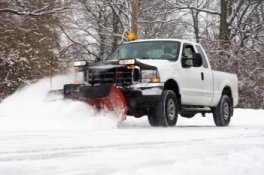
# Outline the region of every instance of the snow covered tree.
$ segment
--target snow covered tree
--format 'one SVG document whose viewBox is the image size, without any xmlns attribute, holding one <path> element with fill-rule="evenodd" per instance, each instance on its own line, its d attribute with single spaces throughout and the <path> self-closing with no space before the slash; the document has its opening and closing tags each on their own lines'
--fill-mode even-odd
<svg viewBox="0 0 264 175">
<path fill-rule="evenodd" d="M 57 1 L 46 0 L 42 1 L 28 0 L 21 1 L 16 0 L 12 1 L 3 1 L 0 5 L 0 72 L 1 82 L 0 93 L 6 95 L 7 95 L 13 92 L 19 87 L 24 85 L 31 81 L 33 81 L 45 76 L 49 75 L 52 71 L 56 71 L 58 59 L 56 55 L 59 49 L 59 36 L 57 35 L 56 28 L 57 19 L 55 14 L 65 8 L 64 3 Z M 51 71 L 50 67 L 55 68 Z"/>
<path fill-rule="evenodd" d="M 128 0 L 82 0 L 78 1 L 66 0 L 1 0 L 0 5 L 0 76 L 2 80 L 0 94 L 9 94 L 23 84 L 49 74 L 51 65 L 54 73 L 67 66 L 73 59 L 84 59 L 91 60 L 97 57 L 106 58 L 117 45 L 127 40 L 127 34 L 137 26 L 138 39 L 153 38 L 174 38 L 194 40 L 201 43 L 207 51 L 214 69 L 237 73 L 239 77 L 240 101 L 240 107 L 264 108 L 264 81 L 263 72 L 264 28 L 264 2 L 257 0 L 176 0 Z M 137 25 L 133 24 L 133 9 L 135 2 L 138 7 Z"/>
</svg>

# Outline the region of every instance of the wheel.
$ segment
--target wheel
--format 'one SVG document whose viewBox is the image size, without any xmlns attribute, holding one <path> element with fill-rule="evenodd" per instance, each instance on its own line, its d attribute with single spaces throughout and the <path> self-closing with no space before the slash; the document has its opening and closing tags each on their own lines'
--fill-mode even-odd
<svg viewBox="0 0 264 175">
<path fill-rule="evenodd" d="M 230 122 L 232 114 L 233 109 L 233 105 L 232 105 L 230 97 L 229 97 L 226 95 L 222 95 L 220 101 L 216 107 L 212 109 L 213 111 L 213 115 L 214 121 L 216 126 L 228 126 Z"/>
<path fill-rule="evenodd" d="M 153 126 L 159 126 L 159 125 L 156 113 L 155 109 L 151 109 L 148 115 L 148 120 L 150 125 Z"/>
<path fill-rule="evenodd" d="M 172 90 L 164 90 L 161 96 L 161 98 L 157 106 L 156 111 L 157 121 L 160 127 L 161 126 L 165 126 L 163 127 L 171 126 L 175 126 L 178 118 L 178 103 L 177 98 L 175 94 Z"/>
</svg>

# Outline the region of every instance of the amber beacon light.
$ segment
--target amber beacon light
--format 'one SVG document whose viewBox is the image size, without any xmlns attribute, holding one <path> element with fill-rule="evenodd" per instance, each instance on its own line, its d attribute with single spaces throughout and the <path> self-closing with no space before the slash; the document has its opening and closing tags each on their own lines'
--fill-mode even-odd
<svg viewBox="0 0 264 175">
<path fill-rule="evenodd" d="M 129 41 L 133 41 L 137 39 L 135 38 L 137 38 L 135 33 L 131 32 L 128 34 L 128 39 Z"/>
</svg>

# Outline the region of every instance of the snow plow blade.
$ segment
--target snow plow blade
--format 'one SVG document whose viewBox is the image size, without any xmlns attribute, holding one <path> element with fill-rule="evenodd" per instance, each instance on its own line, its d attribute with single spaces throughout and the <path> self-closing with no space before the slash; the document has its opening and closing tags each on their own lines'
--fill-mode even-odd
<svg viewBox="0 0 264 175">
<path fill-rule="evenodd" d="M 121 116 L 121 119 L 124 120 L 126 119 L 127 109 L 127 105 L 125 97 L 121 91 L 113 85 L 111 84 L 104 85 L 98 86 L 88 86 L 81 84 L 65 84 L 63 90 L 58 90 L 48 92 L 52 95 L 59 97 L 62 95 L 64 99 L 68 99 L 77 100 L 85 102 L 90 105 L 94 106 L 96 109 L 101 110 L 107 110 L 113 112 L 119 117 Z"/>
</svg>

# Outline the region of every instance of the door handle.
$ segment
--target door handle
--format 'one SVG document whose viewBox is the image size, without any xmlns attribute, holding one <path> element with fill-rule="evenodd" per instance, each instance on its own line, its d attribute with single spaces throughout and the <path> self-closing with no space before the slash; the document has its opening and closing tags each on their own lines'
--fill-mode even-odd
<svg viewBox="0 0 264 175">
<path fill-rule="evenodd" d="M 201 79 L 204 80 L 204 74 L 205 73 L 201 72 Z"/>
</svg>

